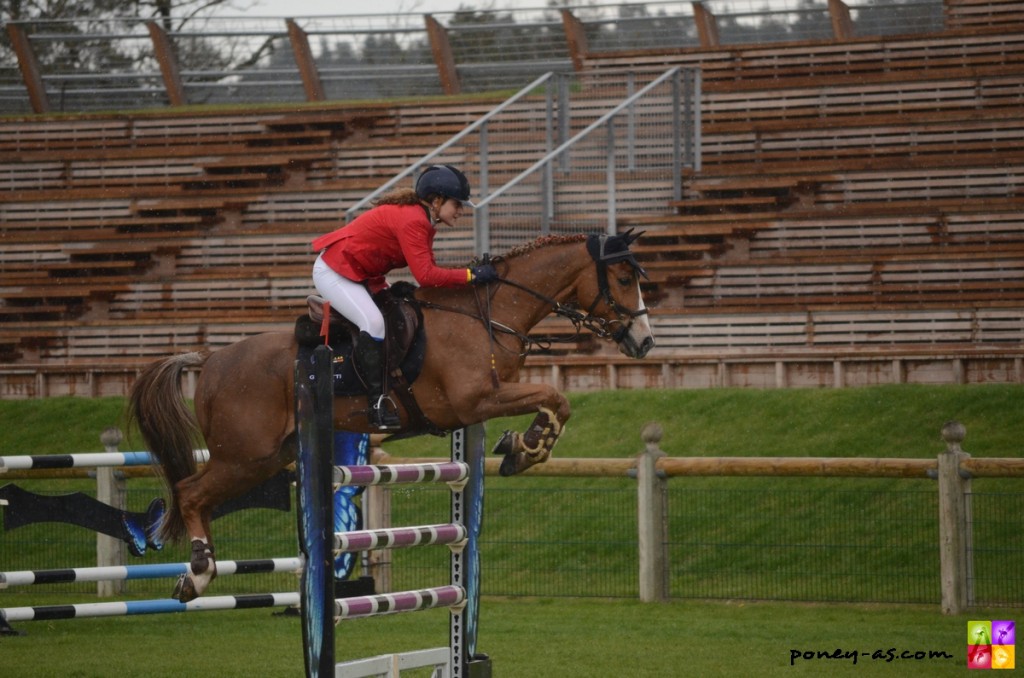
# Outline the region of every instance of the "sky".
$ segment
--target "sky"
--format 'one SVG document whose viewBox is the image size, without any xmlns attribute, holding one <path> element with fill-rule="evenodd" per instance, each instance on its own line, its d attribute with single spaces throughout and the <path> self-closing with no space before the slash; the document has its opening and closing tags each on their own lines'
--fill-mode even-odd
<svg viewBox="0 0 1024 678">
<path fill-rule="evenodd" d="M 248 0 L 252 6 L 246 10 L 232 9 L 217 13 L 220 16 L 280 17 L 330 16 L 401 13 L 423 14 L 453 12 L 461 7 L 488 7 L 496 9 L 533 8 L 541 8 L 547 6 L 547 0 L 374 0 L 367 2 L 348 0 Z"/>
</svg>

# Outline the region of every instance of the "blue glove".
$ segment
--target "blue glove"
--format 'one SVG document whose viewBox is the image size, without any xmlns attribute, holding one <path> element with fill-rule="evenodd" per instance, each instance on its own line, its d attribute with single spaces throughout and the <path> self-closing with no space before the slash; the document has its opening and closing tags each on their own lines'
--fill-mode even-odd
<svg viewBox="0 0 1024 678">
<path fill-rule="evenodd" d="M 470 268 L 472 276 L 470 283 L 474 284 L 486 284 L 497 281 L 499 277 L 495 267 L 489 264 L 484 264 L 478 267 Z"/>
</svg>

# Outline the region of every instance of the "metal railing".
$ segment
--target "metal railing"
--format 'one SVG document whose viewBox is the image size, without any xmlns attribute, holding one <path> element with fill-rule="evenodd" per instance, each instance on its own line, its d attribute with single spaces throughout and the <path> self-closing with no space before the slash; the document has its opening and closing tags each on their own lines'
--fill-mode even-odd
<svg viewBox="0 0 1024 678">
<path fill-rule="evenodd" d="M 620 201 L 619 182 L 646 185 L 640 193 L 642 202 L 627 206 L 633 214 L 654 208 L 663 212 L 668 200 L 681 200 L 682 172 L 684 167 L 700 171 L 700 71 L 673 67 L 634 93 L 633 75 L 627 74 L 626 87 L 629 95 L 582 130 L 478 202 L 475 214 L 476 253 L 508 248 L 526 236 L 600 229 L 615 234 Z M 595 200 L 603 197 L 605 208 L 603 213 Z M 637 187 L 631 185 L 628 195 L 635 196 Z M 619 119 L 625 119 L 622 130 L 616 125 Z M 485 157 L 486 146 L 482 143 L 480 156 Z M 530 197 L 541 196 L 539 203 Z"/>
<path fill-rule="evenodd" d="M 498 254 L 539 235 L 600 230 L 614 233 L 618 213 L 664 212 L 670 200 L 680 200 L 683 168 L 700 169 L 700 73 L 696 70 L 675 67 L 644 84 L 634 72 L 605 72 L 591 76 L 551 73 L 544 75 L 404 169 L 345 213 L 349 221 L 378 197 L 411 177 L 425 165 L 445 163 L 459 166 L 470 177 L 475 204 L 472 229 L 439 230 L 434 244 L 439 263 L 458 265 L 483 252 Z"/>
<path fill-rule="evenodd" d="M 555 73 L 548 72 L 532 82 L 485 115 L 474 122 L 409 166 L 373 192 L 346 210 L 346 221 L 350 221 L 382 194 L 390 190 L 422 168 L 433 163 L 434 159 L 439 157 L 460 142 L 477 132 L 486 135 L 487 126 L 512 108 L 512 106 L 555 79 Z M 481 167 L 486 168 L 486 155 L 481 160 Z M 485 168 L 480 171 L 485 174 Z"/>
</svg>

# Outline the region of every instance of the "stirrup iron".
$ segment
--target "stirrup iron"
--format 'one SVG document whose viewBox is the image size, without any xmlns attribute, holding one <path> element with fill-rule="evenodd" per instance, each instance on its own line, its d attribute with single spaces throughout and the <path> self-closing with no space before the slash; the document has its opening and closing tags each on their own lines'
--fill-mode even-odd
<svg viewBox="0 0 1024 678">
<path fill-rule="evenodd" d="M 368 414 L 371 424 L 381 431 L 399 429 L 401 426 L 401 421 L 397 412 L 397 406 L 393 400 L 387 394 L 380 394 L 375 403 L 372 403 L 372 395 L 370 410 Z"/>
</svg>

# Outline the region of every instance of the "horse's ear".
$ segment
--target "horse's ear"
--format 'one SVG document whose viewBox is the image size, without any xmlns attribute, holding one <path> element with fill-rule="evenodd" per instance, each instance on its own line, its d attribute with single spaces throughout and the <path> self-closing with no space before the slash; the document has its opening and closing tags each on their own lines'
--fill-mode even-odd
<svg viewBox="0 0 1024 678">
<path fill-rule="evenodd" d="M 645 231 L 641 231 L 633 235 L 634 228 L 630 228 L 630 229 L 623 233 L 622 236 L 625 241 L 626 245 L 628 246 L 638 239 L 642 235 L 646 232 Z"/>
</svg>

